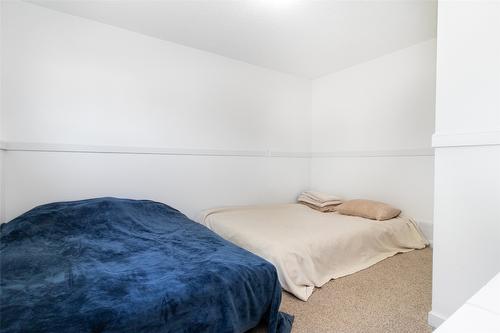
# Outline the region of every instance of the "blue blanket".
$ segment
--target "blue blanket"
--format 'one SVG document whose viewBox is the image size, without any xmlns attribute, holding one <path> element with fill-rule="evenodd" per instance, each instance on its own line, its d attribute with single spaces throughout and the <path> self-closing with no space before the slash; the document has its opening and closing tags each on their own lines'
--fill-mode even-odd
<svg viewBox="0 0 500 333">
<path fill-rule="evenodd" d="M 293 317 L 278 312 L 281 299 L 281 289 L 274 266 L 263 259 L 224 240 L 203 226 L 192 221 L 175 209 L 157 202 L 107 198 L 57 203 L 40 206 L 1 226 L 1 267 L 0 322 L 1 332 L 187 332 L 244 332 L 262 322 L 268 325 L 268 332 L 289 333 Z"/>
</svg>

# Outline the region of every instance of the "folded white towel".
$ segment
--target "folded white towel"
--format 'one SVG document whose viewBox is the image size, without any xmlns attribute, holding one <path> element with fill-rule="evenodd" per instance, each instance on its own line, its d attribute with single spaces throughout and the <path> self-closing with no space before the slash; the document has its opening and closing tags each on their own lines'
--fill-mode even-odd
<svg viewBox="0 0 500 333">
<path fill-rule="evenodd" d="M 319 203 L 321 203 L 331 201 L 343 201 L 340 197 L 321 192 L 315 191 L 306 191 L 302 193 L 301 192 L 301 196 L 310 198 L 310 199 Z"/>
<path fill-rule="evenodd" d="M 315 206 L 319 208 L 323 208 L 329 206 L 335 206 L 339 205 L 344 202 L 338 200 L 334 200 L 330 201 L 320 202 L 313 200 L 312 200 L 308 197 L 303 196 L 299 196 L 298 201 L 299 202 L 307 203 L 311 205 Z"/>
<path fill-rule="evenodd" d="M 300 194 L 298 198 L 298 202 L 305 202 L 318 207 L 323 207 L 337 205 L 341 204 L 342 200 L 338 197 L 318 192 L 307 191 Z"/>
</svg>

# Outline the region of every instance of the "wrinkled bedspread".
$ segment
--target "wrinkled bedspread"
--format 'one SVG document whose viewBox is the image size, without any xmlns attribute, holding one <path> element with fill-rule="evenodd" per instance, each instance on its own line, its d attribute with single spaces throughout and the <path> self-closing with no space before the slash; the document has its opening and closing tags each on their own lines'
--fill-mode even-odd
<svg viewBox="0 0 500 333">
<path fill-rule="evenodd" d="M 205 227 L 190 220 L 177 210 L 158 202 L 108 198 L 56 203 L 40 206 L 1 226 L 1 255 L 0 324 L 1 332 L 217 332 L 244 332 L 263 321 L 268 324 L 268 332 L 289 333 L 293 317 L 278 311 L 281 299 L 281 290 L 275 267 L 263 259 L 226 241 Z"/>
<path fill-rule="evenodd" d="M 331 280 L 351 274 L 367 268 L 395 254 L 425 248 L 428 242 L 411 219 L 400 217 L 384 221 L 375 221 L 360 217 L 343 215 L 336 213 L 323 213 L 301 204 L 282 204 L 275 205 L 220 208 L 204 211 L 199 221 L 226 239 L 266 259 L 275 265 L 282 287 L 303 301 L 307 301 L 316 287 L 320 287 Z"/>
</svg>

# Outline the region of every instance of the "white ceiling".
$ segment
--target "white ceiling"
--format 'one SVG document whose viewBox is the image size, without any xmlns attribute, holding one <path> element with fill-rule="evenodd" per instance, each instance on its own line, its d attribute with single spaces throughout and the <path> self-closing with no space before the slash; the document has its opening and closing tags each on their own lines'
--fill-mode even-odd
<svg viewBox="0 0 500 333">
<path fill-rule="evenodd" d="M 261 66 L 310 78 L 315 78 L 377 57 L 434 37 L 436 33 L 436 2 L 427 0 L 372 1 L 253 0 L 197 0 L 132 1 L 35 0 L 29 1 L 43 6 L 188 46 L 208 51 Z"/>
</svg>

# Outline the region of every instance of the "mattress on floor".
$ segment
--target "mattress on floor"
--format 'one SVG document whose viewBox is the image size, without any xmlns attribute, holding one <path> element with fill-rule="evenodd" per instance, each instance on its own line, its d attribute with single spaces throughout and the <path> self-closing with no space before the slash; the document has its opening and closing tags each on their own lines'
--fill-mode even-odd
<svg viewBox="0 0 500 333">
<path fill-rule="evenodd" d="M 169 206 L 153 201 L 101 198 L 73 202 L 55 203 L 37 207 L 8 223 L 0 225 L 1 247 L 0 331 L 6 333 L 23 332 L 117 332 L 121 333 L 134 332 L 244 332 L 262 322 L 267 325 L 268 333 L 290 333 L 292 317 L 278 311 L 281 298 L 281 290 L 275 268 L 267 261 L 223 239 Z"/>
<path fill-rule="evenodd" d="M 322 213 L 300 204 L 285 204 L 281 205 L 239 207 L 229 207 L 207 210 L 202 213 L 199 222 L 203 224 L 224 238 L 264 258 L 276 266 L 281 286 L 305 302 L 311 295 L 315 287 L 319 287 L 330 280 L 357 272 L 398 253 L 425 248 L 428 242 L 411 219 L 400 217 L 384 221 L 378 221 L 335 213 Z"/>
</svg>

